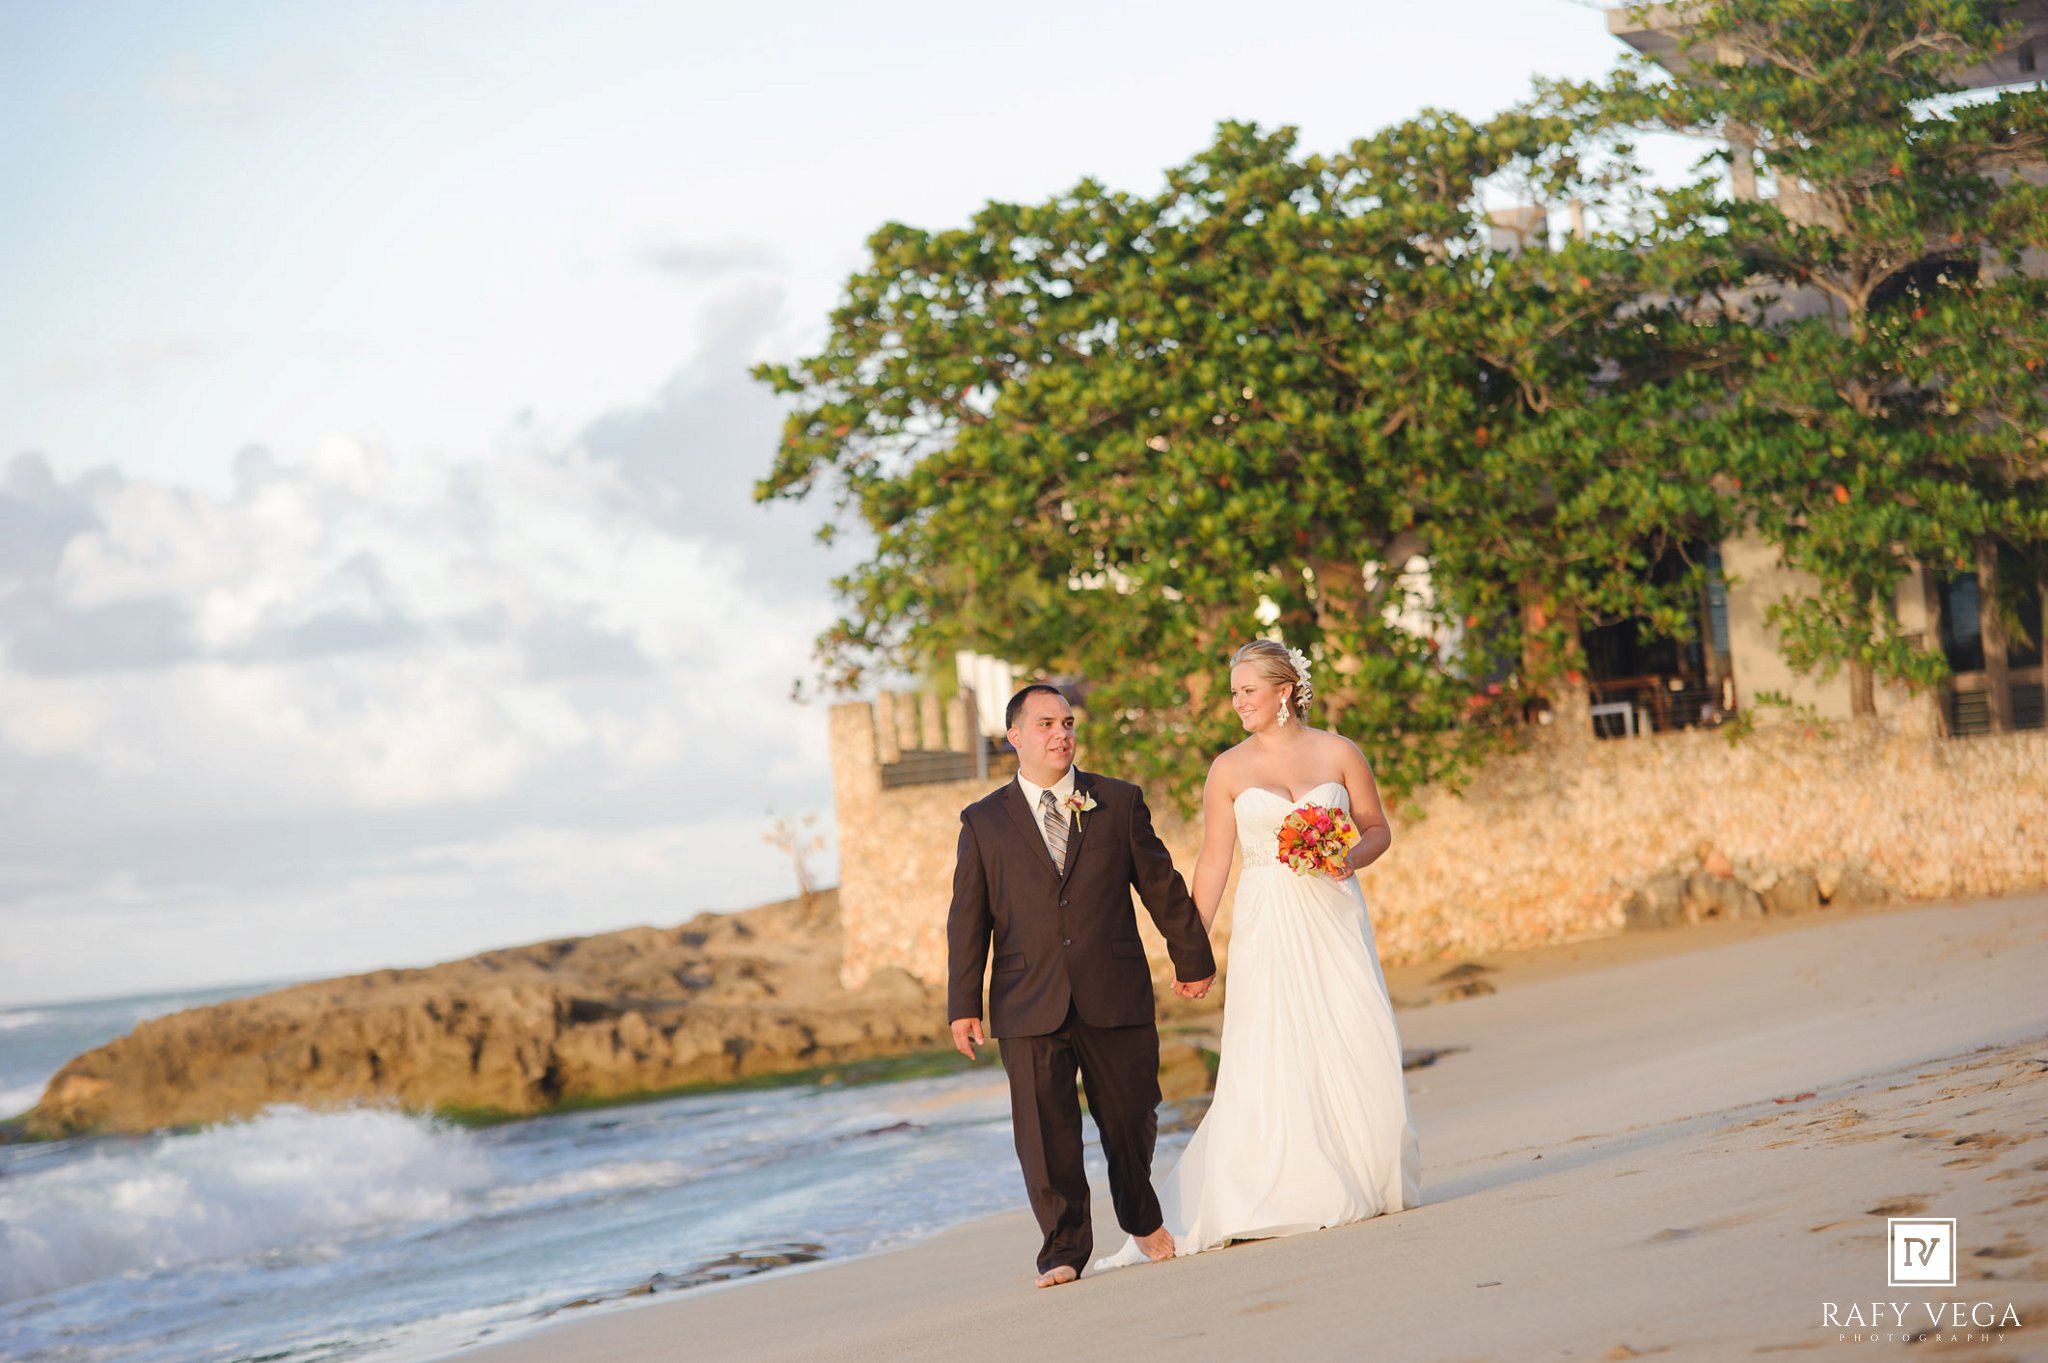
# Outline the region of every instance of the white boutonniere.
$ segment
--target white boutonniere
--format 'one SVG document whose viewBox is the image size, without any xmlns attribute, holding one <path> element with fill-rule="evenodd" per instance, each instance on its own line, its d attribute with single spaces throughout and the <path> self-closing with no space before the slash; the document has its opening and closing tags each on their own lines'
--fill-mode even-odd
<svg viewBox="0 0 2048 1363">
<path fill-rule="evenodd" d="M 1063 801 L 1063 807 L 1073 815 L 1077 830 L 1082 826 L 1082 815 L 1096 807 L 1096 802 L 1093 797 L 1084 791 L 1077 789 Z"/>
</svg>

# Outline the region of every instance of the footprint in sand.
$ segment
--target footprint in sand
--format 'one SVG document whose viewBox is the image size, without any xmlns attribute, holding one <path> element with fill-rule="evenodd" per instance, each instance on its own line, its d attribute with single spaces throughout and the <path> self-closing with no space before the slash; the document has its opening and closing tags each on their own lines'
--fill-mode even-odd
<svg viewBox="0 0 2048 1363">
<path fill-rule="evenodd" d="M 2038 1171 L 2025 1168 L 2009 1168 L 1987 1175 L 1987 1181 L 1999 1181 L 2029 1177 L 2033 1173 Z"/>
<path fill-rule="evenodd" d="M 2001 1260 L 2024 1258 L 2033 1253 L 2033 1247 L 2025 1237 L 2015 1232 L 2008 1232 L 2001 1243 L 1976 1249 L 1973 1253 L 1973 1257 L 1986 1259 Z"/>
<path fill-rule="evenodd" d="M 1997 1158 L 2000 1151 L 2009 1146 L 2022 1143 L 2027 1137 L 2016 1138 L 1997 1131 L 1972 1133 L 1953 1138 L 1950 1147 L 1964 1152 L 1958 1157 L 1944 1161 L 1944 1167 L 1964 1169 L 1976 1168 Z"/>
<path fill-rule="evenodd" d="M 1868 1210 L 1867 1215 L 1892 1217 L 1921 1215 L 1928 1211 L 1929 1205 L 1923 1196 L 1915 1195 L 1905 1195 L 1895 1197 Z"/>
<path fill-rule="evenodd" d="M 1436 977 L 1433 982 L 1438 987 L 1431 997 L 1437 1002 L 1451 1002 L 1459 999 L 1489 995 L 1497 992 L 1497 987 L 1483 976 L 1494 973 L 1494 968 L 1474 962 L 1464 962 L 1445 971 Z"/>
<path fill-rule="evenodd" d="M 1705 1222 L 1693 1227 L 1666 1228 L 1655 1233 L 1647 1238 L 1646 1243 L 1660 1243 L 1688 1239 L 1703 1233 L 1731 1228 L 1751 1223 L 1761 1218 L 1765 1213 L 1755 1211 L 1728 1215 Z"/>
</svg>

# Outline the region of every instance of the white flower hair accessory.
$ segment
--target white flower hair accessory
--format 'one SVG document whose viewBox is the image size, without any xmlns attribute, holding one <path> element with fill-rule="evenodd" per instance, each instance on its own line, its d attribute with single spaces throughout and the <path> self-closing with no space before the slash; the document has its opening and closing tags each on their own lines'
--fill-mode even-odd
<svg viewBox="0 0 2048 1363">
<path fill-rule="evenodd" d="M 1305 654 L 1298 648 L 1290 647 L 1287 650 L 1298 682 L 1303 685 L 1307 685 L 1310 680 L 1310 666 L 1309 661 Z"/>
</svg>

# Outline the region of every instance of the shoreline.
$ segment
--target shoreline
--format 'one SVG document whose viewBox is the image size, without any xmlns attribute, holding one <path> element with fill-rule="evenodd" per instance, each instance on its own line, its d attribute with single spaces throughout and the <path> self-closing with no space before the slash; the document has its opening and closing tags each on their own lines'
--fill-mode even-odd
<svg viewBox="0 0 2048 1363">
<path fill-rule="evenodd" d="M 1027 1285 L 1035 1228 L 1021 1209 L 955 1226 L 908 1245 L 717 1285 L 748 1293 L 686 1291 L 576 1318 L 534 1321 L 434 1357 L 529 1363 L 566 1355 L 653 1362 L 681 1334 L 728 1358 L 936 1357 L 973 1344 L 1020 1360 L 1059 1347 L 1143 1347 L 1163 1342 L 1143 1321 L 1167 1321 L 1186 1343 L 1230 1357 L 1280 1341 L 1328 1352 L 1367 1329 L 1386 1358 L 1446 1358 L 1469 1335 L 1470 1357 L 1517 1357 L 1540 1341 L 1502 1338 L 1525 1311 L 1548 1319 L 1542 1344 L 1719 1358 L 1751 1336 L 1803 1351 L 1869 1347 L 1801 1333 L 1799 1312 L 1719 1322 L 1718 1344 L 1696 1304 L 1690 1342 L 1669 1322 L 1594 1329 L 1636 1299 L 1740 1297 L 1760 1289 L 1742 1279 L 1741 1260 L 1794 1259 L 1761 1288 L 1776 1301 L 1800 1282 L 1847 1302 L 1883 1295 L 1882 1248 L 1867 1245 L 1876 1207 L 1927 1204 L 1898 1214 L 1959 1215 L 1968 1287 L 2005 1289 L 2040 1340 L 2048 1325 L 2040 1257 L 2007 1287 L 1997 1261 L 1966 1257 L 1980 1247 L 2023 1259 L 2048 1237 L 2048 1150 L 2038 1113 L 2048 1098 L 2048 1067 L 2048 1006 L 2032 983 L 2048 968 L 2048 895 L 1954 903 L 1905 904 L 1663 930 L 1483 957 L 1499 992 L 1402 1010 L 1403 1046 L 1467 1045 L 1408 1077 L 1423 1148 L 1424 1204 L 1356 1225 L 1106 1274 L 1045 1294 Z M 1627 1244 L 1601 1294 L 1550 1271 L 1552 1294 L 1579 1314 L 1517 1295 L 1543 1268 L 1542 1236 L 1525 1207 L 1555 1199 L 1574 1234 Z M 1349 1265 L 1335 1281 L 1407 1280 L 1394 1315 L 1363 1318 L 1356 1295 L 1316 1293 L 1330 1258 Z M 1953 1130 L 1983 1146 L 1919 1176 L 1891 1166 L 1935 1148 L 1926 1131 L 1972 1115 L 2005 1131 Z M 1681 1212 L 1678 1203 L 1739 1198 L 1747 1183 L 1776 1197 L 1734 1215 Z M 1387 968 L 1396 995 L 1452 964 Z M 1244 1298 L 1243 1318 L 1216 1319 L 1218 1298 Z M 1961 1091 L 1994 1097 L 1981 1113 L 1960 1113 Z M 1116 1234 L 1098 1189 L 1098 1245 Z M 2016 1222 L 2000 1242 L 1980 1220 Z M 1747 1227 L 1791 1220 L 1765 1241 Z M 1521 1271 L 1480 1265 L 1503 1254 Z M 1859 1134 L 1881 1118 L 1900 1130 Z"/>
<path fill-rule="evenodd" d="M 1591 938 L 1469 957 L 1383 966 L 1397 1016 L 1434 1004 L 1431 995 L 1445 987 L 1437 977 L 1461 969 L 1491 990 L 1614 965 L 1707 949 L 1729 942 L 1796 931 L 1846 919 L 1926 908 L 1946 901 L 1897 901 L 1887 904 L 1827 908 L 1795 916 L 1744 920 L 1715 920 L 1646 931 L 1625 931 Z M 954 1054 L 949 1047 L 937 1046 L 870 1058 L 567 1102 L 538 1113 L 451 1104 L 402 1109 L 414 1115 L 438 1118 L 466 1128 L 478 1129 L 569 1112 L 629 1106 L 684 1096 L 830 1082 L 835 1074 L 846 1084 L 879 1083 L 946 1072 Z M 1160 998 L 1159 1026 L 1164 1041 L 1213 1042 L 1221 1024 L 1216 1005 L 1189 1005 L 1165 995 Z M 0 1145 L 93 1140 L 120 1132 L 31 1135 L 25 1131 L 32 1108 L 0 1118 Z M 153 1128 L 152 1135 L 190 1134 L 213 1123 L 192 1122 Z M 1214 997 L 1219 1002 L 1227 996 L 1227 986 Z M 321 983 L 325 976 L 292 984 Z M 992 1054 L 981 1064 L 996 1064 Z"/>
<path fill-rule="evenodd" d="M 431 1108 L 397 1108 L 406 1115 L 440 1120 L 465 1129 L 481 1129 L 569 1114 L 637 1106 L 671 1099 L 805 1086 L 858 1087 L 952 1074 L 956 1054 L 948 1048 L 924 1048 L 888 1056 L 752 1075 L 732 1080 L 709 1081 L 600 1098 L 571 1100 L 543 1112 L 521 1113 L 500 1109 L 442 1105 Z M 96 1132 L 34 1137 L 20 1132 L 27 1119 L 27 1111 L 15 1116 L 0 1118 L 0 1144 L 45 1144 L 66 1141 L 88 1142 L 115 1137 L 134 1139 L 134 1133 Z M 220 1124 L 208 1122 L 179 1124 L 152 1129 L 147 1136 L 189 1135 Z M 975 1062 L 978 1067 L 998 1067 L 993 1057 Z M 380 1106 L 368 1100 L 356 1100 L 356 1106 Z"/>
</svg>

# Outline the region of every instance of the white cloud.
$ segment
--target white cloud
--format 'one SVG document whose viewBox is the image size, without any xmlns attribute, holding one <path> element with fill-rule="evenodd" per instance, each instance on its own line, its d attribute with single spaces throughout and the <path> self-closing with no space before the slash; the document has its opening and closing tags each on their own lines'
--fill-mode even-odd
<svg viewBox="0 0 2048 1363">
<path fill-rule="evenodd" d="M 757 244 L 733 242 L 718 244 L 689 243 L 666 241 L 646 247 L 641 254 L 644 261 L 657 270 L 691 280 L 711 279 L 733 274 L 776 271 L 782 265 L 775 252 Z"/>
<path fill-rule="evenodd" d="M 743 468 L 772 449 L 776 413 L 719 351 L 665 386 L 652 405 L 593 425 L 597 437 L 467 459 L 394 452 L 376 442 L 334 437 L 298 454 L 245 451 L 229 493 L 216 495 L 101 470 L 65 482 L 25 455 L 0 480 L 0 522 L 20 548 L 0 558 L 0 814 L 33 851 L 0 867 L 1 986 L 53 996 L 318 970 L 327 958 L 379 964 L 688 913 L 790 893 L 794 877 L 759 841 L 768 804 L 796 812 L 823 806 L 830 784 L 823 713 L 786 699 L 828 617 L 825 555 L 806 565 L 781 546 L 769 573 L 760 555 L 794 527 L 746 499 Z M 104 946 L 112 920 L 148 950 Z"/>
<path fill-rule="evenodd" d="M 245 113 L 251 103 L 247 91 L 189 54 L 178 58 L 150 83 L 150 93 L 163 104 L 180 113 L 211 117 L 234 117 Z"/>
<path fill-rule="evenodd" d="M 577 830 L 528 825 L 365 860 L 346 877 L 307 875 L 273 887 L 154 886 L 125 871 L 23 896 L 6 909 L 6 951 L 0 954 L 0 1005 L 180 987 L 194 983 L 190 965 L 201 948 L 217 957 L 211 978 L 222 982 L 339 974 L 452 959 L 493 947 L 630 926 L 678 923 L 705 909 L 763 901 L 794 893 L 789 864 L 760 841 L 768 823 L 738 810 L 731 816 L 627 830 Z"/>
<path fill-rule="evenodd" d="M 200 727 L 221 752 L 260 748 L 281 756 L 294 788 L 326 788 L 371 806 L 499 795 L 549 756 L 588 746 L 646 767 L 648 754 L 628 751 L 627 733 L 655 734 L 657 750 L 681 758 L 686 730 L 708 722 L 779 749 L 764 708 L 724 703 L 784 693 L 822 614 L 768 608 L 746 581 L 737 549 L 673 535 L 639 517 L 613 466 L 580 452 L 443 463 L 425 456 L 404 466 L 356 442 L 332 440 L 299 463 L 270 462 L 229 501 L 135 481 L 103 486 L 89 500 L 99 524 L 63 544 L 54 577 L 58 607 L 75 611 L 145 599 L 188 608 L 195 662 L 142 674 L 89 676 L 35 690 L 36 707 L 8 723 L 13 741 L 35 752 L 70 751 L 133 775 L 137 765 L 171 768 L 187 757 L 180 735 Z M 528 642 L 545 637 L 557 653 L 580 644 L 600 665 L 631 657 L 653 670 L 640 685 L 578 694 L 576 658 L 561 661 L 537 683 Z M 467 638 L 457 621 L 502 619 L 505 638 Z"/>
<path fill-rule="evenodd" d="M 81 749 L 101 725 L 103 718 L 97 705 L 74 689 L 61 684 L 0 670 L 0 738 L 23 753 L 41 756 Z"/>
<path fill-rule="evenodd" d="M 207 497 L 149 485 L 129 483 L 108 488 L 91 500 L 102 521 L 102 529 L 73 537 L 64 547 L 57 574 L 58 599 L 67 606 L 84 608 L 129 600 L 185 594 L 225 581 L 247 568 L 248 561 L 227 511 Z"/>
</svg>

